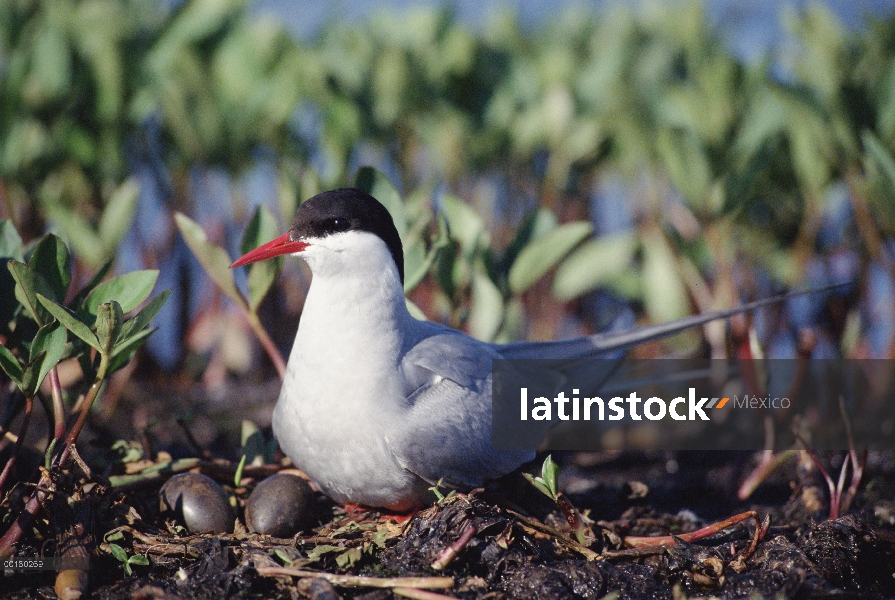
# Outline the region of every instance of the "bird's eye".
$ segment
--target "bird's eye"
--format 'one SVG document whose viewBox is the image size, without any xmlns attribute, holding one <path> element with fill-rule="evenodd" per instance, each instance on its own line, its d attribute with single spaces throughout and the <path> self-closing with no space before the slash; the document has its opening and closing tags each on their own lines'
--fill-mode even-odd
<svg viewBox="0 0 895 600">
<path fill-rule="evenodd" d="M 340 232 L 348 230 L 351 225 L 350 220 L 345 218 L 334 218 L 327 218 L 323 223 L 324 230 L 328 232 Z"/>
</svg>

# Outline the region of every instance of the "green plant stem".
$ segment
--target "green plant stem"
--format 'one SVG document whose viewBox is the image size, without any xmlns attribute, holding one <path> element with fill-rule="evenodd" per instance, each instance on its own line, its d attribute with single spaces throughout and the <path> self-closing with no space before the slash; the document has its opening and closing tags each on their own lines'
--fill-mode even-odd
<svg viewBox="0 0 895 600">
<path fill-rule="evenodd" d="M 271 360 L 281 380 L 285 379 L 286 367 L 285 360 L 273 341 L 261 323 L 257 315 L 247 310 L 246 309 L 245 314 L 252 329 L 265 351 Z"/>
<path fill-rule="evenodd" d="M 101 353 L 100 364 L 95 379 L 88 392 L 82 405 L 81 410 L 76 421 L 68 433 L 56 464 L 62 464 L 67 460 L 70 454 L 72 445 L 75 443 L 88 418 L 90 410 L 100 391 L 105 380 L 109 364 L 109 354 Z"/>
<path fill-rule="evenodd" d="M 0 474 L 0 490 L 2 490 L 15 464 L 17 456 L 26 434 L 30 422 L 30 418 L 33 410 L 33 396 L 31 397 L 26 397 L 24 416 L 19 433 L 12 449 L 12 453 L 5 466 Z"/>
</svg>

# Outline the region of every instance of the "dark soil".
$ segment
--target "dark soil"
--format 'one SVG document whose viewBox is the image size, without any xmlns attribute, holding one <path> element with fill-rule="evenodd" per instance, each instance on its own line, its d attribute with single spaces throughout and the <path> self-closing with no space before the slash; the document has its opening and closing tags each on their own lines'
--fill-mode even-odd
<svg viewBox="0 0 895 600">
<path fill-rule="evenodd" d="M 517 474 L 489 489 L 448 498 L 400 524 L 375 512 L 347 512 L 318 494 L 314 529 L 285 540 L 248 533 L 244 526 L 244 502 L 255 483 L 277 466 L 247 470 L 243 488 L 233 489 L 233 454 L 216 450 L 213 455 L 227 454 L 227 459 L 205 457 L 196 468 L 218 480 L 237 500 L 239 519 L 235 532 L 227 535 L 189 535 L 168 516 L 159 514 L 158 493 L 164 477 L 120 488 L 111 488 L 107 476 L 116 472 L 110 468 L 88 480 L 74 464 L 55 478 L 59 493 L 20 545 L 20 557 L 54 554 L 67 518 L 86 525 L 90 562 L 89 597 L 103 599 L 134 598 L 348 598 L 383 599 L 397 597 L 392 590 L 332 584 L 319 579 L 274 576 L 263 569 L 288 565 L 298 569 L 373 577 L 451 577 L 454 585 L 427 591 L 457 598 L 695 598 L 895 598 L 895 452 L 871 453 L 857 499 L 848 515 L 829 521 L 826 486 L 816 472 L 791 461 L 773 473 L 747 502 L 737 501 L 736 488 L 755 465 L 756 455 L 735 453 L 567 454 L 555 456 L 562 469 L 560 487 L 572 503 L 594 522 L 590 561 L 581 549 L 575 550 L 570 530 L 557 507 Z M 627 549 L 623 542 L 627 536 L 677 536 L 750 509 L 772 525 L 749 554 L 757 523 L 751 518 L 704 539 L 689 543 L 675 537 L 666 548 Z M 55 572 L 6 571 L 0 578 L 0 598 L 54 598 Z M 133 575 L 126 575 L 122 563 L 109 553 L 108 540 L 132 555 L 147 556 L 149 565 L 132 564 Z M 472 526 L 475 533 L 445 568 L 436 571 L 431 565 Z M 819 457 L 837 473 L 843 455 Z M 19 510 L 14 500 L 1 511 L 7 515 Z"/>
</svg>

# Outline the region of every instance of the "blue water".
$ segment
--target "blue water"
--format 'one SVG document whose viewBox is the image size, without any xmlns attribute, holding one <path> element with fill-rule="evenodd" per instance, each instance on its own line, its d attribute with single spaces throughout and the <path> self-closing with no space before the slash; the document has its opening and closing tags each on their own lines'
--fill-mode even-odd
<svg viewBox="0 0 895 600">
<path fill-rule="evenodd" d="M 403 10 L 424 6 L 451 6 L 461 21 L 473 27 L 484 22 L 495 12 L 509 8 L 517 12 L 521 25 L 534 28 L 572 3 L 547 0 L 456 0 L 439 2 L 434 0 L 374 0 L 366 2 L 347 0 L 255 0 L 254 10 L 258 13 L 273 15 L 301 39 L 309 39 L 319 32 L 327 22 L 339 20 L 359 21 L 378 11 L 387 10 Z M 731 50 L 747 60 L 754 59 L 784 40 L 784 30 L 780 22 L 780 13 L 787 8 L 799 10 L 813 3 L 805 0 L 785 0 L 774 2 L 758 0 L 710 0 L 706 2 L 708 16 L 721 30 Z M 895 0 L 827 0 L 820 3 L 828 7 L 849 28 L 859 28 L 866 15 L 886 16 L 895 12 Z M 573 2 L 579 6 L 592 6 L 596 11 L 619 0 L 591 0 Z"/>
</svg>

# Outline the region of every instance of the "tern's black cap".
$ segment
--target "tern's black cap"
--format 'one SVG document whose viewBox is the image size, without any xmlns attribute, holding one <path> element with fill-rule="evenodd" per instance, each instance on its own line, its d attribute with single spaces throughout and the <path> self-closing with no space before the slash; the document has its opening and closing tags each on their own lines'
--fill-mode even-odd
<svg viewBox="0 0 895 600">
<path fill-rule="evenodd" d="M 290 237 L 293 241 L 314 237 L 319 238 L 346 231 L 364 231 L 376 235 L 386 243 L 397 267 L 401 282 L 404 283 L 404 270 L 403 249 L 399 235 L 389 212 L 381 203 L 367 193 L 355 188 L 342 188 L 321 193 L 305 201 L 297 210 L 290 231 Z"/>
</svg>

